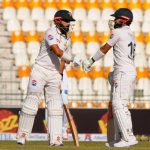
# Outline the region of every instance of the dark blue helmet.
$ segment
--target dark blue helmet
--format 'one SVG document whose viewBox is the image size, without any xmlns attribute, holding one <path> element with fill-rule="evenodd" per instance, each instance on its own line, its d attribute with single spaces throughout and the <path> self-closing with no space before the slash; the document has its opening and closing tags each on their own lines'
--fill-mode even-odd
<svg viewBox="0 0 150 150">
<path fill-rule="evenodd" d="M 119 9 L 115 11 L 115 13 L 110 16 L 116 17 L 115 18 L 115 23 L 114 28 L 122 27 L 123 24 L 130 25 L 133 20 L 133 15 L 132 11 L 127 8 L 119 8 Z"/>
</svg>

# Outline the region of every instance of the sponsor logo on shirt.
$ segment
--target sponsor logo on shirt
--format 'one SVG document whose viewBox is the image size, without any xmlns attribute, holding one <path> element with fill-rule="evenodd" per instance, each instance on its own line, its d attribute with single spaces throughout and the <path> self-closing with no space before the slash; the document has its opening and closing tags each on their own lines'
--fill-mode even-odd
<svg viewBox="0 0 150 150">
<path fill-rule="evenodd" d="M 49 40 L 53 40 L 55 38 L 53 36 L 49 34 L 48 37 Z"/>
<path fill-rule="evenodd" d="M 32 80 L 32 85 L 35 86 L 37 85 L 37 81 L 36 80 Z"/>
</svg>

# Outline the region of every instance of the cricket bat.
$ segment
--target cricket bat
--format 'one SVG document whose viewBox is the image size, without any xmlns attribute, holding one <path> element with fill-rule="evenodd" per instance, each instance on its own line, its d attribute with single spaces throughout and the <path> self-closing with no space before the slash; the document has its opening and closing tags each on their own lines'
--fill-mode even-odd
<svg viewBox="0 0 150 150">
<path fill-rule="evenodd" d="M 108 143 L 114 141 L 115 140 L 114 135 L 115 135 L 114 126 L 114 118 L 112 117 L 113 118 L 108 118 L 107 125 L 107 141 Z"/>
<path fill-rule="evenodd" d="M 107 128 L 107 142 L 111 142 L 115 140 L 115 136 L 114 138 L 115 134 L 114 124 L 114 120 L 112 112 L 112 105 L 110 101 L 109 105 L 108 112 Z"/>
<path fill-rule="evenodd" d="M 67 105 L 65 104 L 63 104 L 64 109 L 69 123 L 71 131 L 75 146 L 79 147 L 79 142 L 77 129 L 74 122 L 73 118 Z"/>
</svg>

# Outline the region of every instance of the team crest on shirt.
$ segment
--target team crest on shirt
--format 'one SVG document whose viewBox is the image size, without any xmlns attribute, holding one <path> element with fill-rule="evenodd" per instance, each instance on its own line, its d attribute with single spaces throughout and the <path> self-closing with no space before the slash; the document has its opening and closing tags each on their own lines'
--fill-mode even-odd
<svg viewBox="0 0 150 150">
<path fill-rule="evenodd" d="M 37 85 L 37 81 L 36 80 L 32 80 L 32 86 L 36 86 Z"/>
<path fill-rule="evenodd" d="M 49 34 L 48 37 L 49 40 L 53 40 L 55 38 L 53 36 Z"/>
<path fill-rule="evenodd" d="M 110 39 L 112 39 L 114 35 L 112 33 L 110 36 Z"/>
</svg>

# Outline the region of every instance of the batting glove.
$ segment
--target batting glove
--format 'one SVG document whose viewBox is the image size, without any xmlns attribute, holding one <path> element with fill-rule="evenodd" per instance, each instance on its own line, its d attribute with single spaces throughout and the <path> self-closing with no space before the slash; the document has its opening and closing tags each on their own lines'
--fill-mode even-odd
<svg viewBox="0 0 150 150">
<path fill-rule="evenodd" d="M 76 69 L 81 66 L 82 60 L 79 56 L 75 56 L 72 63 L 73 63 L 74 70 L 75 69 Z"/>
<path fill-rule="evenodd" d="M 93 63 L 94 63 L 92 59 L 88 59 L 82 62 L 82 70 L 86 72 L 89 72 L 91 69 Z"/>
</svg>

